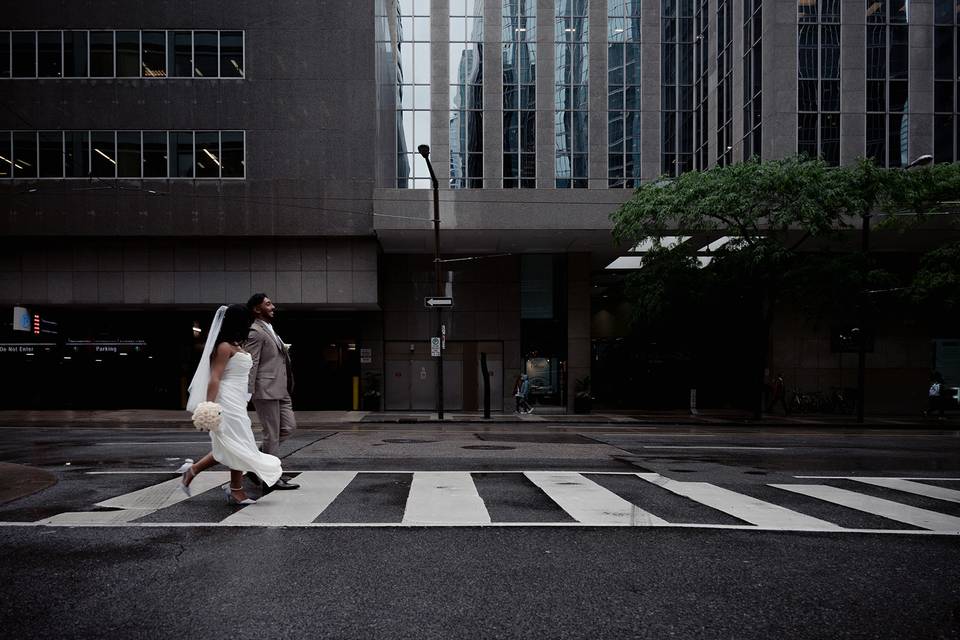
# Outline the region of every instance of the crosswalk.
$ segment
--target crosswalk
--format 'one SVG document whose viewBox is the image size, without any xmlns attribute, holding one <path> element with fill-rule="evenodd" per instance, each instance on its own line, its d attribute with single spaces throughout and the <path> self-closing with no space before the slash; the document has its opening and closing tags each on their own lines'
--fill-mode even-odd
<svg viewBox="0 0 960 640">
<path fill-rule="evenodd" d="M 296 491 L 275 491 L 242 508 L 226 506 L 221 488 L 229 479 L 228 472 L 208 470 L 194 479 L 190 498 L 179 489 L 179 476 L 93 504 L 90 510 L 65 512 L 32 523 L 0 523 L 4 526 L 118 526 L 408 527 L 513 526 L 669 527 L 847 533 L 866 532 L 960 536 L 960 507 L 960 490 L 945 487 L 958 478 L 833 477 L 814 484 L 809 477 L 795 476 L 795 482 L 760 485 L 765 499 L 706 482 L 679 481 L 656 473 L 545 471 L 487 472 L 419 471 L 302 471 L 295 477 L 301 488 Z M 395 513 L 378 519 L 376 504 L 364 499 L 376 474 L 387 474 L 406 494 L 400 519 Z M 523 499 L 510 494 L 510 487 L 520 487 L 547 515 L 536 520 L 503 518 L 504 505 L 514 505 Z M 672 516 L 671 499 L 695 506 L 705 515 L 694 521 Z M 884 527 L 843 526 L 858 514 L 867 514 L 871 522 L 884 521 Z M 492 476 L 510 479 L 495 492 L 486 481 Z M 335 513 L 362 513 L 366 506 L 372 512 L 338 522 Z M 781 496 L 789 505 L 775 504 Z M 933 504 L 944 511 L 926 508 Z"/>
</svg>

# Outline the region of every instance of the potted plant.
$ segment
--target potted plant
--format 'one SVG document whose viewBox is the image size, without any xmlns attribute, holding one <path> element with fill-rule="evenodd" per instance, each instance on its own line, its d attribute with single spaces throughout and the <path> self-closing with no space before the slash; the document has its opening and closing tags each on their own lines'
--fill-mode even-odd
<svg viewBox="0 0 960 640">
<path fill-rule="evenodd" d="M 590 413 L 592 407 L 591 384 L 591 379 L 589 375 L 584 378 L 575 380 L 574 412 L 578 414 L 583 414 Z"/>
<path fill-rule="evenodd" d="M 364 411 L 380 411 L 381 395 L 381 379 L 380 374 L 373 372 L 366 372 L 363 377 L 363 383 L 362 406 Z"/>
</svg>

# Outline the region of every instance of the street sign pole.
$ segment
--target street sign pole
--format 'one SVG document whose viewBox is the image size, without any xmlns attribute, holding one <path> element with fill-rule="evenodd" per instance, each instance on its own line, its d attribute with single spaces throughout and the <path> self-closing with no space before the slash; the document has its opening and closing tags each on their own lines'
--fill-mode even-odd
<svg viewBox="0 0 960 640">
<path fill-rule="evenodd" d="M 434 258 L 436 295 L 443 298 L 444 293 L 441 270 L 440 247 L 439 185 L 429 155 L 430 150 L 428 145 L 420 145 L 417 150 L 425 160 L 431 178 L 433 191 Z M 439 420 L 444 420 L 443 357 L 442 347 L 437 360 L 437 412 Z M 440 338 L 442 330 L 442 306 L 436 305 L 436 338 Z"/>
</svg>

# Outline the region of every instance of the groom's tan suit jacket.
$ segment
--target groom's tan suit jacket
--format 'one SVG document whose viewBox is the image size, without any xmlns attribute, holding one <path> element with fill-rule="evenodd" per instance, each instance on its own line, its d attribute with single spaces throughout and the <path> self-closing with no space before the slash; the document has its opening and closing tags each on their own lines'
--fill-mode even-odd
<svg viewBox="0 0 960 640">
<path fill-rule="evenodd" d="M 288 397 L 293 389 L 293 379 L 289 351 L 274 335 L 264 322 L 258 319 L 251 326 L 244 349 L 252 355 L 252 365 L 249 375 L 248 392 L 252 394 L 253 400 L 280 400 Z"/>
</svg>

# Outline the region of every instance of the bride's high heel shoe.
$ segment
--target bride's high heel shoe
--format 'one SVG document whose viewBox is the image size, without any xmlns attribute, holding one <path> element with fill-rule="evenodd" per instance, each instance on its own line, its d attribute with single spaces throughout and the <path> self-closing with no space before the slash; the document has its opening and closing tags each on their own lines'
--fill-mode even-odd
<svg viewBox="0 0 960 640">
<path fill-rule="evenodd" d="M 192 470 L 193 460 L 188 458 L 184 463 L 177 471 L 181 476 L 180 489 L 184 492 L 186 496 L 191 497 L 190 485 L 187 483 L 188 477 L 191 481 L 196 475 Z"/>
<path fill-rule="evenodd" d="M 232 494 L 233 491 L 242 491 L 243 487 L 236 488 L 230 487 L 224 487 L 224 492 L 225 492 L 228 504 L 235 505 L 245 505 L 254 504 L 256 501 L 250 498 L 247 498 L 241 501 L 236 499 Z"/>
</svg>

